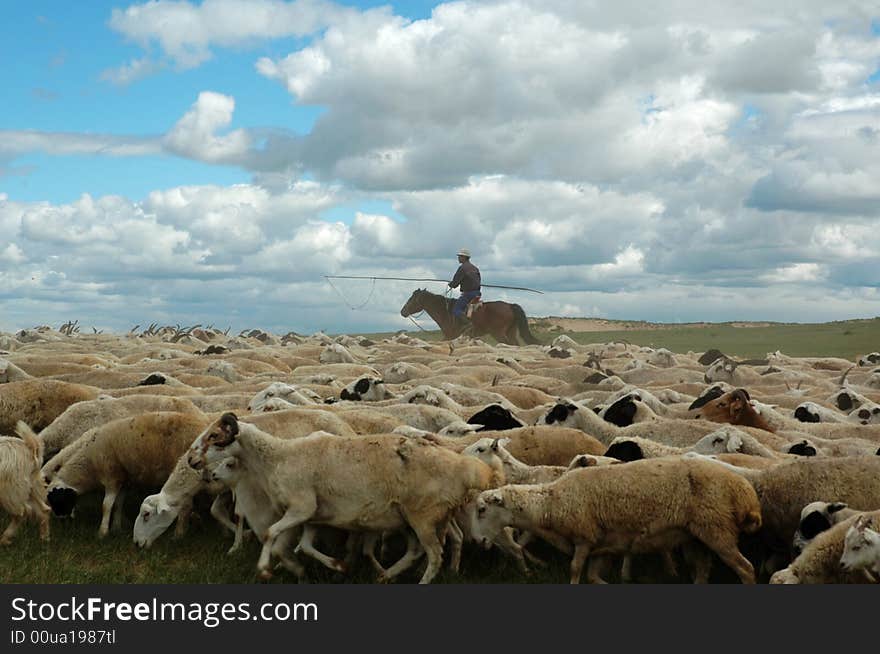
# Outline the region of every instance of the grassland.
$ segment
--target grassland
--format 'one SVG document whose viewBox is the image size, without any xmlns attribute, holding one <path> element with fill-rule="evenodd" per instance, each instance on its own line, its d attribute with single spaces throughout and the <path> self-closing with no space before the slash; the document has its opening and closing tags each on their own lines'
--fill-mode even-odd
<svg viewBox="0 0 880 654">
<path fill-rule="evenodd" d="M 132 543 L 130 531 L 112 534 L 102 542 L 96 536 L 101 507 L 96 496 L 80 500 L 75 521 L 53 519 L 51 544 L 39 543 L 34 525 L 26 524 L 13 546 L 0 549 L 0 583 L 247 583 L 255 581 L 255 563 L 260 549 L 254 541 L 232 556 L 225 553 L 233 540 L 207 514 L 193 525 L 186 536 L 176 541 L 167 533 L 149 550 L 141 551 Z M 752 358 L 777 350 L 792 356 L 836 356 L 852 359 L 861 354 L 880 349 L 880 319 L 871 319 L 806 325 L 792 324 L 740 328 L 729 324 L 612 331 L 567 334 L 580 343 L 605 342 L 622 338 L 633 344 L 666 347 L 674 352 L 703 351 L 713 347 L 733 356 Z M 460 577 L 445 570 L 436 578 L 439 583 L 507 583 L 525 581 L 560 583 L 567 579 L 567 562 L 563 557 L 545 551 L 550 563 L 547 569 L 538 571 L 531 579 L 525 579 L 509 559 L 495 552 L 484 552 L 466 547 Z M 364 564 L 345 578 L 308 559 L 306 563 L 310 581 L 321 583 L 370 582 L 374 577 L 372 570 Z M 145 493 L 131 494 L 126 504 L 125 515 L 134 516 Z M 535 334 L 545 343 L 560 333 L 538 329 Z M 277 583 L 295 581 L 287 572 L 279 572 L 273 581 Z M 402 582 L 417 581 L 419 572 L 415 569 L 401 577 Z M 439 339 L 438 332 L 412 332 L 417 336 L 431 340 Z M 721 571 L 719 581 L 731 580 Z"/>
</svg>

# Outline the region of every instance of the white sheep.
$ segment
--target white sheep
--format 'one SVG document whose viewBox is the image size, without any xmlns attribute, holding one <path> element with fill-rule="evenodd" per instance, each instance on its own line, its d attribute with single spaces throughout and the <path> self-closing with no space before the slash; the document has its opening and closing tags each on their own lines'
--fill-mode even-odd
<svg viewBox="0 0 880 654">
<path fill-rule="evenodd" d="M 701 541 L 735 571 L 744 583 L 754 583 L 753 567 L 736 546 L 740 532 L 751 533 L 760 528 L 761 516 L 757 495 L 745 479 L 714 464 L 696 460 L 672 459 L 655 459 L 614 466 L 590 468 L 570 471 L 549 484 L 511 485 L 481 493 L 477 501 L 476 529 L 479 536 L 490 541 L 501 529 L 510 526 L 534 532 L 554 544 L 574 544 L 570 582 L 578 583 L 586 557 L 603 554 L 667 550 L 694 538 Z M 588 580 L 602 582 L 592 564 L 588 572 Z"/>
<path fill-rule="evenodd" d="M 860 513 L 845 520 L 818 534 L 805 548 L 789 566 L 774 573 L 770 579 L 770 584 L 813 584 L 846 583 L 873 581 L 873 577 L 863 568 L 854 565 L 851 569 L 841 564 L 846 536 L 852 526 L 864 515 L 874 519 L 880 515 L 880 510 L 867 513 Z"/>
<path fill-rule="evenodd" d="M 256 412 L 260 411 L 265 403 L 274 399 L 279 399 L 292 406 L 314 405 L 316 403 L 312 397 L 304 392 L 306 390 L 294 385 L 281 382 L 273 382 L 253 396 L 247 405 L 248 410 L 252 412 Z M 279 410 L 277 407 L 271 410 Z"/>
<path fill-rule="evenodd" d="M 355 364 L 360 362 L 356 358 L 345 346 L 340 343 L 329 343 L 319 356 L 319 361 L 324 364 L 339 363 Z"/>
<path fill-rule="evenodd" d="M 206 420 L 204 416 L 190 413 L 156 412 L 115 420 L 90 430 L 68 447 L 76 451 L 63 462 L 50 483 L 47 499 L 56 515 L 65 516 L 71 514 L 78 496 L 97 488 L 104 489 L 99 537 L 105 537 L 109 531 L 111 516 L 124 488 L 131 485 L 143 488 L 160 488 L 175 468 L 180 456 L 204 427 Z M 115 513 L 117 520 L 121 517 L 121 500 Z"/>
<path fill-rule="evenodd" d="M 13 363 L 5 359 L 0 358 L 0 383 L 6 383 L 25 380 L 34 378 L 32 376 Z"/>
<path fill-rule="evenodd" d="M 844 543 L 844 550 L 840 560 L 841 567 L 847 572 L 851 573 L 859 571 L 863 571 L 875 581 L 880 577 L 880 523 L 877 512 L 873 514 L 867 513 L 859 516 L 846 532 Z"/>
<path fill-rule="evenodd" d="M 834 502 L 816 501 L 807 505 L 802 509 L 799 524 L 793 539 L 792 548 L 795 556 L 799 555 L 812 540 L 820 533 L 829 529 L 833 526 L 861 512 L 850 508 L 844 502 Z"/>
<path fill-rule="evenodd" d="M 33 517 L 38 521 L 41 541 L 49 541 L 49 507 L 46 502 L 46 486 L 40 473 L 43 454 L 43 445 L 34 432 L 22 421 L 16 424 L 16 432 L 20 438 L 0 436 L 0 506 L 11 518 L 10 523 L 0 536 L 0 546 L 10 544 L 19 529 L 21 522 L 29 517 Z"/>
<path fill-rule="evenodd" d="M 436 575 L 442 561 L 442 547 L 438 534 L 444 533 L 453 511 L 464 504 L 472 491 L 489 488 L 502 473 L 471 457 L 464 457 L 423 439 L 411 439 L 393 435 L 350 438 L 323 436 L 313 436 L 287 441 L 279 440 L 247 423 L 239 423 L 232 414 L 225 414 L 201 433 L 190 448 L 191 465 L 203 467 L 231 455 L 239 459 L 247 473 L 259 481 L 270 498 L 283 512 L 283 516 L 269 527 L 258 564 L 261 576 L 270 577 L 271 554 L 278 537 L 285 531 L 312 520 L 338 527 L 382 531 L 402 529 L 410 525 L 428 556 L 428 566 L 420 582 L 427 583 Z"/>
<path fill-rule="evenodd" d="M 211 507 L 211 514 L 224 526 L 236 533 L 236 526 L 230 519 L 224 508 L 223 488 L 216 484 L 212 485 L 205 481 L 200 473 L 194 470 L 188 464 L 185 452 L 180 458 L 159 493 L 150 495 L 143 500 L 133 530 L 133 540 L 139 547 L 148 548 L 177 518 L 177 527 L 175 535 L 180 536 L 184 533 L 195 496 L 200 492 L 204 491 L 216 497 Z"/>
</svg>

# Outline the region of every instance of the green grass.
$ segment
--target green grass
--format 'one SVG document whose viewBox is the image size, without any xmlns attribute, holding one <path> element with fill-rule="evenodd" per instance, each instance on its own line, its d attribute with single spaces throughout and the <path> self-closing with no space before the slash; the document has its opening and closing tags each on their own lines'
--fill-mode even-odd
<svg viewBox="0 0 880 654">
<path fill-rule="evenodd" d="M 719 323 L 706 326 L 683 326 L 665 325 L 657 329 L 638 329 L 592 332 L 573 332 L 549 331 L 540 327 L 532 327 L 533 334 L 543 343 L 547 344 L 562 333 L 583 344 L 604 343 L 622 339 L 639 346 L 664 347 L 674 352 L 683 353 L 689 351 L 702 352 L 714 347 L 731 356 L 743 358 L 764 358 L 767 353 L 779 350 L 788 356 L 835 356 L 853 360 L 863 354 L 880 349 L 880 318 L 809 324 L 774 324 L 764 327 L 736 327 L 729 323 Z M 411 331 L 407 334 L 429 341 L 438 341 L 442 337 L 439 331 Z M 368 335 L 368 337 L 378 339 L 392 334 L 384 333 Z M 495 342 L 490 337 L 486 337 L 487 342 Z"/>
<path fill-rule="evenodd" d="M 727 324 L 721 324 L 704 327 L 673 327 L 662 329 L 568 334 L 579 343 L 597 343 L 623 339 L 637 345 L 650 345 L 681 353 L 689 351 L 700 352 L 715 348 L 729 355 L 744 358 L 763 358 L 767 353 L 779 350 L 784 354 L 797 357 L 808 356 L 832 356 L 855 360 L 858 356 L 880 349 L 880 319 L 837 322 L 818 324 L 783 324 L 764 327 L 737 327 Z"/>
<path fill-rule="evenodd" d="M 39 542 L 36 525 L 29 523 L 24 526 L 11 546 L 0 549 L 0 583 L 104 584 L 109 583 L 257 583 L 256 563 L 261 549 L 255 539 L 249 539 L 241 550 L 230 555 L 226 553 L 233 540 L 232 534 L 221 527 L 205 511 L 193 522 L 188 533 L 178 540 L 173 537 L 173 526 L 148 549 L 139 549 L 132 541 L 130 520 L 124 532 L 112 533 L 102 540 L 97 537 L 101 508 L 96 494 L 81 499 L 77 504 L 75 520 L 52 518 L 50 544 Z M 468 546 L 463 553 L 460 576 L 444 568 L 435 580 L 439 583 L 516 583 L 520 582 L 561 583 L 567 581 L 568 561 L 552 552 L 542 552 L 550 557 L 549 569 L 538 571 L 530 580 L 521 574 L 511 559 L 495 551 L 486 552 Z M 372 583 L 376 574 L 364 560 L 347 576 L 331 571 L 308 557 L 299 557 L 307 569 L 307 581 L 313 583 Z M 423 571 L 418 564 L 398 578 L 398 583 L 415 583 Z M 296 583 L 296 577 L 284 570 L 278 570 L 270 583 Z M 125 512 L 130 518 L 137 514 L 139 503 L 145 493 L 126 502 Z M 326 552 L 344 557 L 342 543 L 318 545 Z M 394 543 L 391 559 L 403 554 L 402 543 Z"/>
</svg>

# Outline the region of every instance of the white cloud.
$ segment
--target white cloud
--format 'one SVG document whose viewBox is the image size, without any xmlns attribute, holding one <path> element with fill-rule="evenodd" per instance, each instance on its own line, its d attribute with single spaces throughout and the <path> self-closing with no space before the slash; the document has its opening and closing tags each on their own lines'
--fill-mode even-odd
<svg viewBox="0 0 880 654">
<path fill-rule="evenodd" d="M 779 268 L 771 272 L 764 276 L 765 280 L 770 283 L 791 283 L 814 282 L 819 280 L 826 275 L 826 271 L 823 266 L 813 263 L 798 263 L 792 265 Z"/>
<path fill-rule="evenodd" d="M 115 68 L 110 68 L 101 73 L 100 79 L 104 80 L 120 86 L 125 86 L 155 73 L 164 67 L 161 63 L 152 60 L 147 57 L 143 57 L 134 59 Z"/>
<path fill-rule="evenodd" d="M 212 47 L 245 45 L 256 40 L 285 37 L 299 37 L 312 34 L 351 11 L 330 2 L 319 0 L 296 0 L 290 3 L 279 0 L 204 0 L 200 5 L 184 1 L 159 0 L 113 10 L 109 23 L 110 27 L 127 38 L 145 47 L 154 42 L 181 68 L 195 67 L 210 59 Z"/>
<path fill-rule="evenodd" d="M 235 130 L 221 136 L 215 133 L 219 130 L 227 127 L 231 122 L 235 104 L 234 98 L 210 91 L 202 91 L 192 107 L 172 128 L 164 137 L 163 143 L 171 152 L 209 162 L 229 162 L 240 158 L 249 150 L 250 143 L 247 134 L 242 130 Z"/>
</svg>

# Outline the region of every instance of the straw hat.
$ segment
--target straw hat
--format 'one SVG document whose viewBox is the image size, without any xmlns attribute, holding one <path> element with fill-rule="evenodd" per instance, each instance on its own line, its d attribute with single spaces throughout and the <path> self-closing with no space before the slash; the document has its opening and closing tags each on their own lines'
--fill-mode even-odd
<svg viewBox="0 0 880 654">
<path fill-rule="evenodd" d="M 469 258 L 471 257 L 471 254 L 469 250 L 465 248 L 462 248 L 458 251 L 457 256 L 463 256 Z"/>
</svg>

